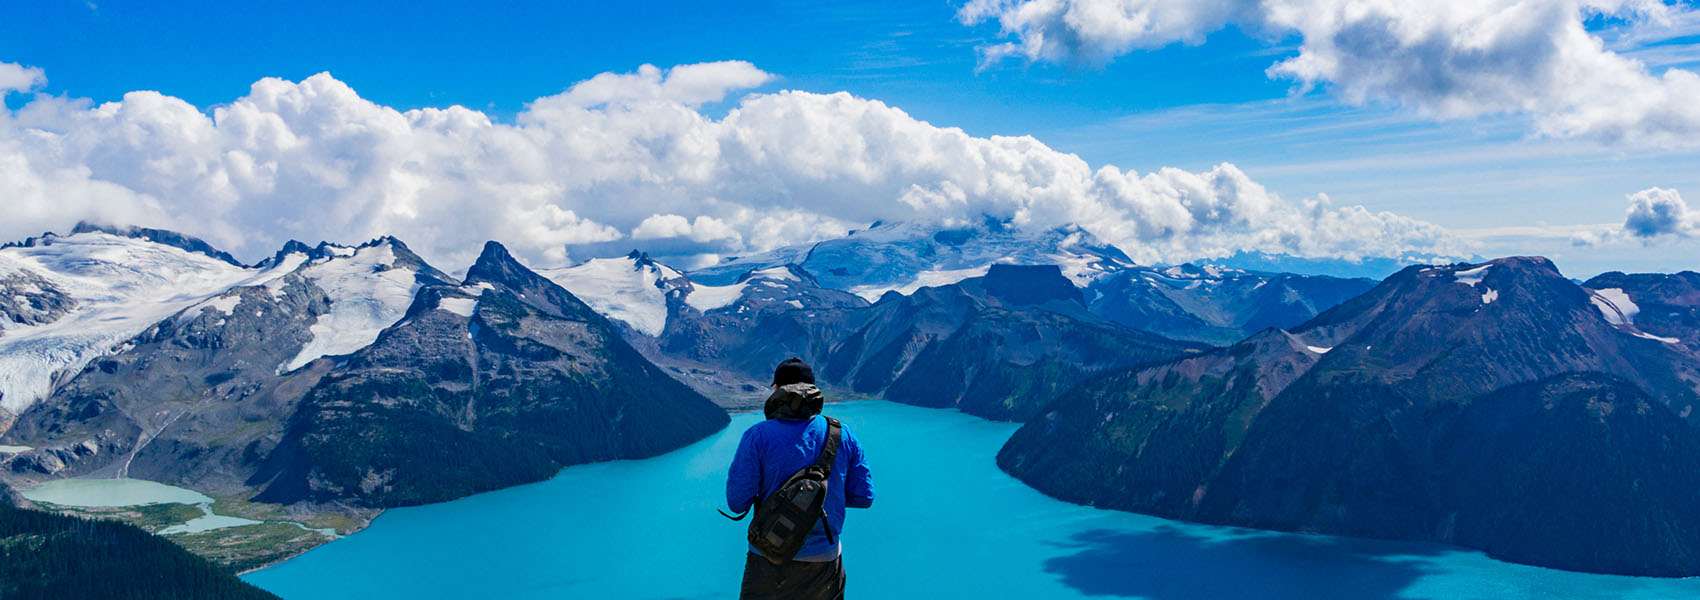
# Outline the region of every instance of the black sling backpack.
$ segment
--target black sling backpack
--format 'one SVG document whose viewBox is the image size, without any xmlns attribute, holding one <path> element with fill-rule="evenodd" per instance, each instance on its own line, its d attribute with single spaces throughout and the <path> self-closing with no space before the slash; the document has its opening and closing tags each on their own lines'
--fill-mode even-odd
<svg viewBox="0 0 1700 600">
<path fill-rule="evenodd" d="M 836 418 L 826 417 L 828 427 L 826 437 L 816 462 L 800 470 L 757 506 L 748 530 L 748 542 L 765 558 L 775 564 L 782 564 L 794 558 L 805 543 L 817 520 L 823 523 L 829 540 L 835 539 L 830 523 L 826 522 L 824 508 L 831 468 L 840 445 L 841 425 Z M 740 521 L 747 513 L 726 517 Z"/>
</svg>

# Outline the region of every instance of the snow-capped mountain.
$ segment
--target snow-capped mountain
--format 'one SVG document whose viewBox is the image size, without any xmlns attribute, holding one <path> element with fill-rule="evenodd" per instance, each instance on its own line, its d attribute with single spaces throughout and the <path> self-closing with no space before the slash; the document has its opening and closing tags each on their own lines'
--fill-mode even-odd
<svg viewBox="0 0 1700 600">
<path fill-rule="evenodd" d="M 1481 437 L 1465 429 L 1511 421 L 1608 453 L 1653 452 L 1636 441 L 1699 423 L 1698 275 L 1604 275 L 1579 287 L 1538 257 L 1406 269 L 1383 282 L 1233 270 L 1214 265 L 1138 266 L 1076 229 L 1028 235 L 989 222 L 954 232 L 884 223 L 841 240 L 749 257 L 689 273 L 637 253 L 556 269 L 530 270 L 493 243 L 458 282 L 386 236 L 359 246 L 291 244 L 248 268 L 202 241 L 166 231 L 85 227 L 0 248 L 0 442 L 29 449 L 0 456 L 0 478 L 25 482 L 80 475 L 142 477 L 275 503 L 378 507 L 444 499 L 547 476 L 566 463 L 655 454 L 695 439 L 725 422 L 706 394 L 723 404 L 758 402 L 772 364 L 794 355 L 811 361 L 831 394 L 867 395 L 1027 422 L 1002 464 L 1039 487 L 1112 506 L 1209 519 L 1262 509 L 1262 526 L 1285 518 L 1306 527 L 1361 534 L 1326 510 L 1277 510 L 1282 498 L 1261 473 L 1296 473 L 1326 483 L 1337 458 L 1361 472 L 1406 477 L 1376 455 L 1328 454 L 1338 448 L 1400 448 L 1444 438 L 1459 444 L 1422 449 L 1422 460 L 1465 452 L 1507 454 L 1510 445 L 1543 443 L 1539 435 Z M 1597 437 L 1598 407 L 1619 402 L 1635 409 L 1606 414 L 1627 442 Z M 1428 530 L 1367 533 L 1460 542 L 1492 549 L 1505 538 L 1470 540 L 1430 536 Z M 1543 478 L 1565 476 L 1557 457 L 1537 465 Z M 1626 499 L 1686 520 L 1667 503 Z M 1393 425 L 1386 431 L 1351 421 L 1367 415 Z M 1347 498 L 1341 506 L 1377 508 L 1373 498 Z M 1406 511 L 1427 519 L 1436 505 Z"/>
<path fill-rule="evenodd" d="M 297 265 L 281 264 L 265 268 L 244 268 L 227 259 L 184 247 L 211 247 L 197 239 L 172 234 L 177 246 L 149 239 L 150 230 L 103 229 L 81 224 L 73 234 L 62 236 L 48 234 L 0 249 L 0 299 L 0 350 L 0 408 L 15 415 L 51 392 L 56 376 L 76 373 L 94 359 L 163 319 L 208 300 L 235 286 L 264 284 L 290 272 Z"/>
<path fill-rule="evenodd" d="M 872 302 L 889 290 L 907 294 L 922 287 L 945 285 L 985 274 L 991 264 L 1038 264 L 1059 266 L 1067 278 L 1081 286 L 1114 271 L 1133 265 L 1123 252 L 1074 226 L 1034 233 L 1021 231 L 1005 223 L 989 219 L 973 227 L 943 230 L 913 223 L 879 222 L 843 237 L 806 246 L 787 247 L 760 254 L 738 258 L 688 273 L 695 282 L 722 285 L 735 281 L 741 275 L 757 269 L 796 264 L 815 276 L 824 287 L 852 292 Z"/>
<path fill-rule="evenodd" d="M 657 455 L 693 442 L 723 427 L 729 419 L 724 411 L 661 371 L 627 344 L 605 318 L 558 285 L 520 264 L 500 244 L 489 242 L 463 282 L 430 284 L 421 289 L 406 318 L 386 329 L 378 341 L 355 352 L 303 395 L 282 440 L 249 482 L 264 489 L 258 499 L 282 503 L 338 501 L 379 508 L 448 500 L 471 493 L 545 479 L 569 464 Z"/>
<path fill-rule="evenodd" d="M 799 309 L 848 304 L 843 293 L 821 287 L 812 274 L 790 264 L 757 268 L 741 273 L 726 285 L 705 285 L 683 272 L 656 261 L 638 250 L 623 258 L 592 259 L 571 267 L 536 270 L 540 274 L 570 291 L 607 318 L 622 323 L 643 336 L 660 339 L 677 319 L 718 312 L 731 312 L 748 318 L 769 309 Z"/>
<path fill-rule="evenodd" d="M 729 284 L 752 270 L 794 264 L 817 279 L 822 286 L 851 292 L 873 302 L 890 291 L 908 295 L 924 287 L 942 286 L 985 275 L 990 265 L 1056 265 L 1073 284 L 1087 290 L 1087 301 L 1095 313 L 1123 325 L 1184 340 L 1228 345 L 1266 327 L 1292 327 L 1371 287 L 1375 280 L 1239 270 L 1208 263 L 1153 267 L 1135 265 L 1120 250 L 1073 226 L 1035 233 L 1024 232 L 992 219 L 972 227 L 941 231 L 911 223 L 878 223 L 842 238 L 804 246 L 787 247 L 685 273 L 694 284 Z"/>
<path fill-rule="evenodd" d="M 1376 280 L 1257 272 L 1190 263 L 1171 267 L 1129 267 L 1090 283 L 1085 293 L 1093 313 L 1121 324 L 1178 339 L 1228 345 L 1269 327 L 1292 328 L 1327 310 L 1376 286 Z"/>
<path fill-rule="evenodd" d="M 88 263 L 91 255 L 121 264 L 140 256 L 169 274 L 187 271 L 180 263 L 224 273 L 185 297 L 148 306 L 139 331 L 111 331 L 104 344 L 86 344 L 83 362 L 60 367 L 46 393 L 2 424 L 0 439 L 27 449 L 0 457 L 0 475 L 23 482 L 74 476 L 136 477 L 285 504 L 303 501 L 349 501 L 367 507 L 441 499 L 545 477 L 565 464 L 660 453 L 697 439 L 725 423 L 725 413 L 632 350 L 608 321 L 557 285 L 522 266 L 493 242 L 463 281 L 455 281 L 414 254 L 400 241 L 386 236 L 359 246 L 290 244 L 259 265 L 247 269 L 148 239 L 90 232 L 15 246 L 4 251 L 54 265 Z M 24 328 L 82 318 L 94 321 L 128 313 L 84 293 L 9 311 Z M 69 287 L 47 278 L 63 272 L 33 267 L 10 281 L 24 293 L 43 298 Z M 506 462 L 514 468 L 450 469 L 475 452 L 487 452 L 486 466 Z M 105 256 L 97 249 L 118 247 L 130 258 Z M 385 480 L 379 488 L 365 484 L 375 472 Z M 395 455 L 407 457 L 403 466 L 382 463 Z M 424 451 L 449 446 L 461 453 Z"/>
<path fill-rule="evenodd" d="M 668 318 L 668 295 L 676 293 L 688 293 L 692 286 L 683 273 L 653 260 L 640 252 L 634 251 L 626 257 L 592 259 L 571 267 L 537 269 L 538 273 L 570 291 L 605 317 L 625 324 L 642 334 L 653 337 L 661 335 Z"/>
<path fill-rule="evenodd" d="M 381 331 L 402 319 L 420 287 L 452 281 L 450 277 L 427 264 L 398 240 L 387 236 L 356 247 L 352 247 L 323 243 L 306 253 L 308 260 L 296 270 L 327 295 L 330 309 L 311 325 L 312 338 L 287 362 L 278 368 L 282 371 L 294 370 L 322 356 L 349 354 L 374 342 Z"/>
<path fill-rule="evenodd" d="M 292 241 L 270 259 L 252 267 L 239 266 L 233 258 L 198 239 L 160 230 L 79 225 L 70 236 L 48 234 L 0 249 L 0 306 L 0 407 L 15 415 L 51 392 L 56 382 L 73 376 L 95 358 L 116 351 L 121 344 L 167 318 L 182 321 L 210 309 L 228 315 L 241 299 L 229 290 L 262 285 L 278 298 L 290 274 L 305 278 L 329 302 L 329 311 L 310 322 L 310 338 L 295 354 L 273 366 L 280 371 L 294 370 L 321 356 L 350 353 L 374 341 L 378 333 L 401 318 L 421 285 L 448 279 L 396 240 L 386 237 L 356 247 L 322 243 L 314 248 Z"/>
</svg>

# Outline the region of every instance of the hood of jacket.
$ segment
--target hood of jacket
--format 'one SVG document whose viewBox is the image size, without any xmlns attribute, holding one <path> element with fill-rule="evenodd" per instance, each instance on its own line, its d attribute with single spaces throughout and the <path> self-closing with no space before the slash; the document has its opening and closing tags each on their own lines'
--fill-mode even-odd
<svg viewBox="0 0 1700 600">
<path fill-rule="evenodd" d="M 778 387 L 767 399 L 764 408 L 766 419 L 808 419 L 822 412 L 824 398 L 821 392 L 815 385 L 807 383 L 794 383 Z"/>
</svg>

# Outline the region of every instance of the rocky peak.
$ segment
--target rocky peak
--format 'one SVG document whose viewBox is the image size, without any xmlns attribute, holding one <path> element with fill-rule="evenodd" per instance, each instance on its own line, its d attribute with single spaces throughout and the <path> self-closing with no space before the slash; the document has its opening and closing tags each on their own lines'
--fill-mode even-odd
<svg viewBox="0 0 1700 600">
<path fill-rule="evenodd" d="M 576 296 L 556 283 L 525 266 L 512 256 L 502 244 L 494 241 L 488 241 L 475 262 L 469 270 L 461 285 L 470 287 L 485 284 L 511 293 L 521 301 L 552 316 L 584 321 L 604 321 L 602 317 Z"/>
<path fill-rule="evenodd" d="M 635 249 L 626 255 L 626 258 L 633 261 L 636 266 L 640 267 L 653 266 L 658 264 L 645 252 Z"/>
<path fill-rule="evenodd" d="M 290 239 L 274 255 L 255 264 L 255 268 L 266 269 L 281 264 L 285 258 L 292 254 L 302 254 L 312 258 L 316 249 L 298 240 Z"/>
<path fill-rule="evenodd" d="M 479 283 L 527 285 L 537 276 L 515 259 L 501 243 L 492 240 L 486 242 L 479 256 L 468 271 L 463 283 L 470 286 Z"/>
</svg>

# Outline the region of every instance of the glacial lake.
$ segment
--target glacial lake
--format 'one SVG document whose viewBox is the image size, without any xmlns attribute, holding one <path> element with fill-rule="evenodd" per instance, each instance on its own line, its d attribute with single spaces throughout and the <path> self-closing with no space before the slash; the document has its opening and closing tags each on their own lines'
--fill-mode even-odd
<svg viewBox="0 0 1700 600">
<path fill-rule="evenodd" d="M 1392 598 L 1700 598 L 1700 578 L 1675 580 L 1581 574 L 1499 562 L 1474 551 L 1441 545 L 1299 535 L 1197 525 L 1073 505 L 1050 499 L 998 470 L 993 457 L 1017 425 L 990 422 L 948 410 L 915 408 L 883 400 L 829 405 L 861 439 L 869 456 L 877 494 L 873 509 L 850 511 L 843 536 L 848 597 L 868 599 L 931 598 L 1367 599 Z M 243 578 L 286 599 L 457 598 L 736 598 L 744 558 L 743 523 L 720 518 L 725 471 L 740 435 L 760 414 L 741 414 L 725 430 L 687 448 L 653 459 L 572 466 L 550 480 L 438 504 L 387 511 L 365 530 Z"/>
<path fill-rule="evenodd" d="M 19 493 L 28 500 L 78 507 L 119 507 L 171 503 L 190 504 L 200 509 L 203 514 L 186 522 L 159 530 L 160 535 L 201 532 L 221 528 L 262 523 L 244 518 L 215 514 L 212 509 L 213 498 L 192 490 L 146 480 L 122 478 L 102 478 L 98 479 L 67 479 L 51 481 Z M 334 536 L 334 531 L 326 530 L 325 534 Z"/>
</svg>

